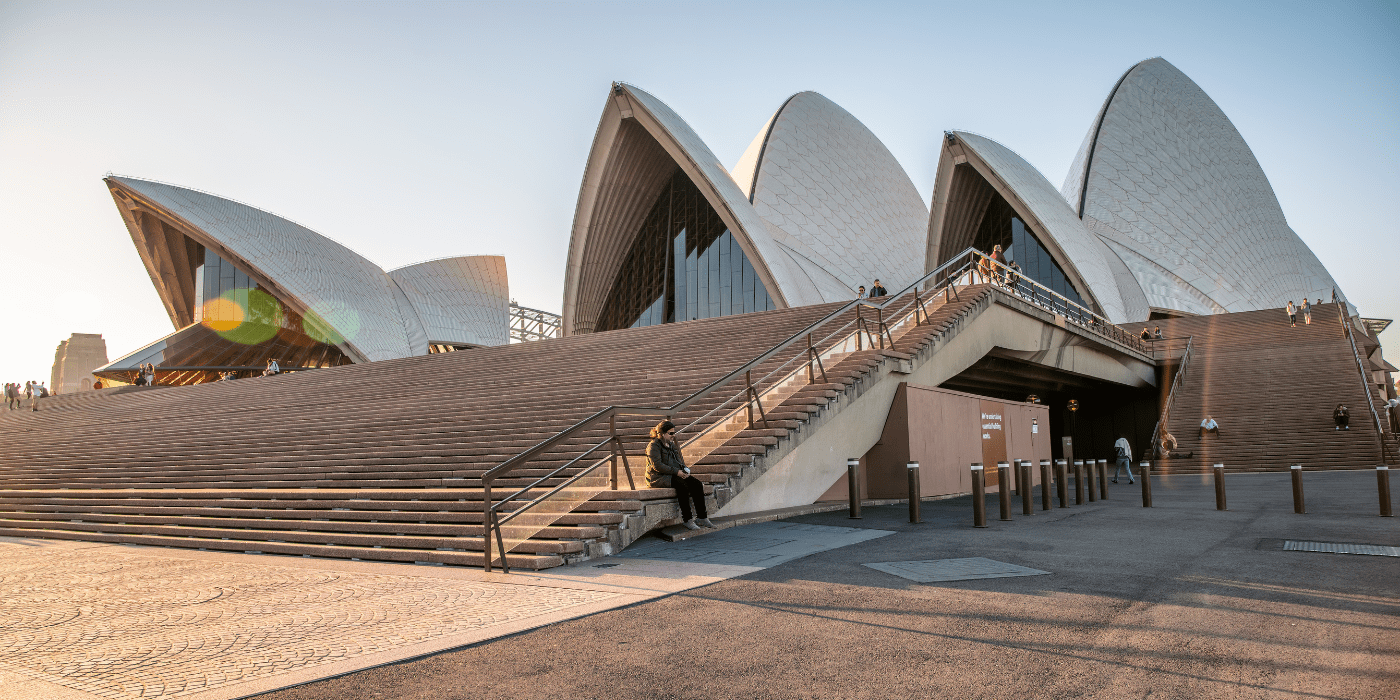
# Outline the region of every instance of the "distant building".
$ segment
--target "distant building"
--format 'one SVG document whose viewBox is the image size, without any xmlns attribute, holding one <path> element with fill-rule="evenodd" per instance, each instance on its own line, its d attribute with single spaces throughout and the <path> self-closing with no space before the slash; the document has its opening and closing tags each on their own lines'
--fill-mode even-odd
<svg viewBox="0 0 1400 700">
<path fill-rule="evenodd" d="M 50 392 L 57 394 L 68 394 L 92 389 L 93 383 L 97 378 L 93 374 L 93 370 L 106 364 L 108 360 L 105 342 L 100 334 L 74 333 L 69 339 L 61 341 L 57 347 L 50 382 Z"/>
</svg>

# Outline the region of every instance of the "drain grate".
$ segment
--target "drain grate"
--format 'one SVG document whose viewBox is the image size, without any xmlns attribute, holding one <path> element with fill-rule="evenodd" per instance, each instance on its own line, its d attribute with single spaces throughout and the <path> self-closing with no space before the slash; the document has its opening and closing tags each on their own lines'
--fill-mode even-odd
<svg viewBox="0 0 1400 700">
<path fill-rule="evenodd" d="M 1283 545 L 1283 551 L 1298 551 L 1345 554 L 1371 555 L 1395 557 L 1400 557 L 1400 547 L 1364 544 L 1338 543 L 1286 540 Z"/>
<path fill-rule="evenodd" d="M 868 563 L 865 566 L 916 582 L 925 583 L 1023 576 L 1046 575 L 1051 572 L 1038 570 L 979 557 L 954 559 Z"/>
</svg>

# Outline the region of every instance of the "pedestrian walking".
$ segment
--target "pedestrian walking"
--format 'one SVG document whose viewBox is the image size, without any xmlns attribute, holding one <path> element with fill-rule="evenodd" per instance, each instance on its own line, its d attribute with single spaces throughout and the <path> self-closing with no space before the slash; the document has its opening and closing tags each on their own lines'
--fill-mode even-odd
<svg viewBox="0 0 1400 700">
<path fill-rule="evenodd" d="M 39 409 L 38 406 L 40 397 L 39 384 L 36 382 L 31 381 L 26 383 L 26 393 L 30 399 L 31 411 L 36 413 Z"/>
<path fill-rule="evenodd" d="M 7 402 L 8 410 L 14 410 L 20 407 L 20 395 L 17 383 L 5 383 L 5 397 Z"/>
<path fill-rule="evenodd" d="M 1311 308 L 1306 297 L 1302 300 L 1301 311 L 1305 325 L 1310 325 L 1311 321 Z"/>
<path fill-rule="evenodd" d="M 888 294 L 887 290 L 882 285 L 879 279 L 877 278 L 873 281 L 869 296 L 872 298 L 883 297 Z"/>
<path fill-rule="evenodd" d="M 1292 300 L 1288 300 L 1286 309 L 1290 322 L 1291 327 L 1296 327 L 1297 315 L 1297 310 Z"/>
<path fill-rule="evenodd" d="M 1115 443 L 1116 468 L 1113 479 L 1113 483 L 1118 483 L 1119 474 L 1126 470 L 1130 485 L 1136 482 L 1130 466 L 1132 452 L 1130 444 L 1126 437 L 1121 435 Z"/>
<path fill-rule="evenodd" d="M 680 447 L 675 437 L 675 425 L 668 419 L 656 425 L 650 432 L 650 440 L 646 449 L 647 466 L 646 477 L 649 486 L 653 488 L 673 488 L 676 492 L 684 527 L 691 530 L 697 530 L 701 527 L 714 527 L 707 515 L 703 484 L 691 475 L 691 470 L 685 465 Z M 692 521 L 692 502 L 694 507 L 695 517 Z"/>
</svg>

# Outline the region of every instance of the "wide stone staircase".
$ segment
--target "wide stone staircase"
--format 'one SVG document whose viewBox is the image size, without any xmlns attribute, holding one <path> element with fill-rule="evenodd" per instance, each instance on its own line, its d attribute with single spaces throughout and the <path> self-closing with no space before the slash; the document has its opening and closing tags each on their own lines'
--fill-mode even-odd
<svg viewBox="0 0 1400 700">
<path fill-rule="evenodd" d="M 1180 450 L 1193 452 L 1192 457 L 1160 460 L 1158 471 L 1199 471 L 1221 462 L 1228 471 L 1287 470 L 1291 464 L 1302 464 L 1305 469 L 1368 468 L 1382 463 L 1377 434 L 1352 348 L 1341 325 L 1337 305 L 1325 303 L 1312 309 L 1312 324 L 1290 327 L 1285 311 L 1278 309 L 1152 321 L 1167 338 L 1191 337 L 1191 355 L 1170 408 L 1168 430 L 1177 438 Z M 1350 407 L 1350 430 L 1336 431 L 1331 413 L 1340 402 Z M 1219 435 L 1199 436 L 1199 423 L 1208 414 L 1220 424 Z M 1383 435 L 1392 459 L 1397 454 L 1395 437 L 1387 428 Z M 1374 345 L 1375 340 L 1356 330 L 1356 340 Z M 1383 397 L 1373 396 L 1379 406 Z"/>
<path fill-rule="evenodd" d="M 261 378 L 182 387 L 123 388 L 52 398 L 37 411 L 0 412 L 0 535 L 141 544 L 225 551 L 459 565 L 483 565 L 483 473 L 608 405 L 668 406 L 698 391 L 843 305 L 831 304 L 663 325 Z M 743 471 L 889 362 L 907 362 L 956 329 L 960 318 L 986 305 L 986 286 L 969 286 L 952 299 L 925 300 L 926 311 L 884 335 L 891 342 L 881 349 L 876 334 L 817 336 L 813 350 L 826 358 L 809 382 L 796 345 L 751 371 L 762 409 L 756 425 L 727 433 L 712 430 L 695 470 L 716 505 L 742 486 Z M 672 489 L 648 489 L 643 479 L 646 431 L 657 419 L 623 416 L 616 425 L 635 479 L 576 503 L 510 549 L 510 565 L 536 570 L 614 550 L 677 515 Z M 601 427 L 584 431 L 494 482 L 496 495 L 533 485 L 541 493 L 572 475 L 569 469 L 536 483 L 611 434 Z M 741 377 L 672 417 L 693 436 L 712 424 L 733 424 L 748 386 Z M 855 310 L 823 327 L 855 328 Z"/>
</svg>

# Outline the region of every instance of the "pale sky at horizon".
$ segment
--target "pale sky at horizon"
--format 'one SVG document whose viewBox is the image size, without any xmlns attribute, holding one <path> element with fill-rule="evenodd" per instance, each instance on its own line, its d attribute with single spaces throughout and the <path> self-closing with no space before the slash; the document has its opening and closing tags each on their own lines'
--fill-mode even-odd
<svg viewBox="0 0 1400 700">
<path fill-rule="evenodd" d="M 1162 55 L 1200 85 L 1233 121 L 1263 166 L 1292 228 L 1308 243 L 1365 317 L 1400 318 L 1395 272 L 1400 252 L 1393 207 L 1400 189 L 1400 10 L 1394 2 L 982 3 L 612 3 L 0 2 L 0 260 L 9 283 L 0 316 L 0 381 L 48 380 L 55 346 L 73 332 L 102 333 L 112 360 L 173 331 L 101 178 L 109 171 L 208 191 L 288 217 L 355 250 L 386 269 L 446 255 L 495 253 L 506 255 L 512 296 L 525 305 L 558 312 L 573 212 L 589 148 L 611 81 L 629 81 L 670 104 L 729 166 L 789 94 L 817 90 L 859 118 L 890 148 L 928 203 L 943 130 L 957 128 L 989 136 L 1021 154 L 1058 188 L 1096 112 L 1119 75 L 1141 59 Z M 1382 340 L 1400 344 L 1399 323 Z"/>
</svg>

